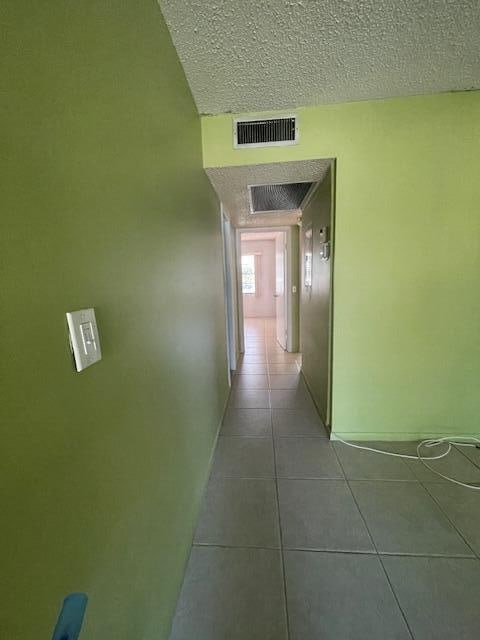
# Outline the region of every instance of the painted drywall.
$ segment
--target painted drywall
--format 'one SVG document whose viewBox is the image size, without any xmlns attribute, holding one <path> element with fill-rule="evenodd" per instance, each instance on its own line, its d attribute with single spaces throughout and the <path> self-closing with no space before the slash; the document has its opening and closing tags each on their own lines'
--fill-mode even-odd
<svg viewBox="0 0 480 640">
<path fill-rule="evenodd" d="M 232 115 L 202 118 L 204 161 L 206 167 L 253 164 L 336 157 L 336 244 L 334 278 L 334 307 L 332 417 L 334 433 L 347 437 L 384 439 L 409 438 L 427 434 L 479 432 L 480 426 L 480 230 L 480 92 L 467 92 L 299 109 L 300 141 L 296 146 L 234 150 L 232 144 Z"/>
<path fill-rule="evenodd" d="M 200 121 L 156 1 L 21 2 L 5 0 L 0 9 L 3 33 L 0 60 L 5 99 L 2 106 L 1 321 L 0 483 L 1 533 L 0 637 L 11 640 L 50 638 L 63 597 L 71 591 L 84 591 L 90 596 L 82 639 L 157 640 L 167 638 L 212 450 L 227 391 L 220 218 L 218 201 L 202 168 Z M 103 360 L 80 374 L 74 373 L 66 335 L 65 311 L 95 306 L 103 354 Z"/>
<path fill-rule="evenodd" d="M 276 315 L 275 304 L 275 244 L 274 240 L 242 240 L 241 245 L 242 255 L 254 255 L 256 268 L 256 294 L 243 294 L 243 309 L 244 317 L 248 318 L 253 317 L 273 317 Z"/>
<path fill-rule="evenodd" d="M 324 424 L 330 426 L 330 415 L 331 369 L 330 365 L 331 349 L 331 302 L 333 250 L 332 221 L 333 200 L 332 195 L 332 173 L 330 169 L 323 181 L 317 188 L 304 210 L 302 216 L 302 253 L 303 261 L 301 295 L 301 331 L 302 371 L 308 386 Z M 311 282 L 306 282 L 305 273 L 305 255 L 308 251 L 311 255 Z M 324 238 L 328 241 L 330 248 L 330 256 L 328 260 L 322 258 L 321 251 Z M 327 235 L 320 236 L 320 230 L 327 228 Z M 310 235 L 310 240 L 305 236 Z"/>
</svg>

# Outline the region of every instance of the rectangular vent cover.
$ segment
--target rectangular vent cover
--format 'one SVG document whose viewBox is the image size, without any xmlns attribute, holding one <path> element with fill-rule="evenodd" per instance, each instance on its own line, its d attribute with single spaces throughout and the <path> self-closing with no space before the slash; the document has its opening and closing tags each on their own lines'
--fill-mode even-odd
<svg viewBox="0 0 480 640">
<path fill-rule="evenodd" d="M 282 211 L 288 211 L 300 209 L 311 188 L 313 183 L 309 182 L 303 182 L 301 183 L 278 184 L 250 186 L 251 210 L 251 214 Z"/>
<path fill-rule="evenodd" d="M 298 130 L 297 117 L 294 115 L 277 118 L 255 119 L 240 119 L 234 120 L 234 147 L 237 148 L 292 145 L 298 143 Z"/>
</svg>

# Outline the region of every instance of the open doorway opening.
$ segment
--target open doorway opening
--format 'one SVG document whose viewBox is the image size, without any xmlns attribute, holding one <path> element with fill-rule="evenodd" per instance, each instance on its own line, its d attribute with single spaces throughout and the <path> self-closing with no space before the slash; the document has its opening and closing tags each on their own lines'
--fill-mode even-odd
<svg viewBox="0 0 480 640">
<path fill-rule="evenodd" d="M 239 232 L 239 286 L 242 305 L 241 328 L 244 339 L 245 356 L 256 356 L 263 360 L 267 354 L 272 365 L 294 365 L 283 367 L 273 367 L 290 372 L 299 371 L 301 364 L 301 356 L 299 352 L 298 319 L 298 232 L 296 228 L 287 228 L 258 229 Z"/>
<path fill-rule="evenodd" d="M 234 348 L 230 349 L 230 368 L 234 371 L 233 386 L 238 388 L 233 401 L 237 408 L 262 408 L 298 410 L 306 396 L 299 389 L 304 388 L 326 427 L 332 426 L 333 331 L 333 261 L 335 253 L 334 226 L 335 161 L 331 158 L 315 160 L 240 166 L 208 168 L 207 173 L 220 198 L 231 223 L 224 236 L 231 234 L 232 262 L 226 265 L 232 273 L 230 339 L 234 338 Z M 271 377 L 301 372 L 297 380 Z M 269 394 L 254 394 L 251 389 L 264 389 L 268 382 Z M 238 389 L 246 389 L 248 393 L 240 393 Z M 286 393 L 275 393 L 280 389 Z"/>
</svg>

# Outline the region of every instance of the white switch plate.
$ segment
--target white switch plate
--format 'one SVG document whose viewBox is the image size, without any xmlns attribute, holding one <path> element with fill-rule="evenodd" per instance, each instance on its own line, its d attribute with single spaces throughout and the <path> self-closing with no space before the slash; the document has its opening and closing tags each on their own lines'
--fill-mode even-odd
<svg viewBox="0 0 480 640">
<path fill-rule="evenodd" d="M 98 331 L 95 317 L 94 308 L 89 309 L 84 309 L 72 312 L 67 312 L 66 316 L 69 330 L 70 342 L 75 361 L 76 369 L 78 372 L 93 364 L 101 359 L 101 352 Z"/>
</svg>

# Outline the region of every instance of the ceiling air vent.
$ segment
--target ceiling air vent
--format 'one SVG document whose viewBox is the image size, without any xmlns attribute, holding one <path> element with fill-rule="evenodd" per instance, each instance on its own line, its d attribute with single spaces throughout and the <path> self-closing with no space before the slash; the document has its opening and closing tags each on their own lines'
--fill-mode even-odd
<svg viewBox="0 0 480 640">
<path fill-rule="evenodd" d="M 264 185 L 249 186 L 252 214 L 296 210 L 301 208 L 314 183 L 308 182 Z"/>
<path fill-rule="evenodd" d="M 298 129 L 297 116 L 291 115 L 279 118 L 271 118 L 259 119 L 251 118 L 234 120 L 234 148 L 254 147 L 279 146 L 297 144 L 298 140 Z"/>
</svg>

